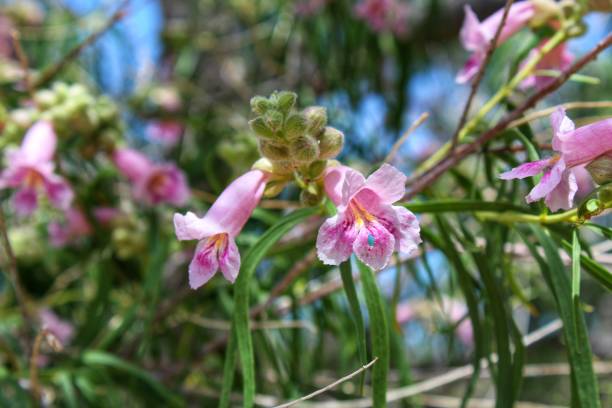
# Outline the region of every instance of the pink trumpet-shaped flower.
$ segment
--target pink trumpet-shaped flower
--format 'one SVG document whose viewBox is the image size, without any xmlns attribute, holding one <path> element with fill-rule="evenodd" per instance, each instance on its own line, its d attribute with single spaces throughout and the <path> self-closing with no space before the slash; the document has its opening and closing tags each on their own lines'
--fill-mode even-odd
<svg viewBox="0 0 612 408">
<path fill-rule="evenodd" d="M 197 289 L 210 280 L 219 269 L 227 280 L 233 283 L 238 275 L 240 267 L 240 255 L 234 239 L 239 233 L 260 201 L 267 182 L 267 174 L 259 170 L 251 170 L 235 180 L 223 191 L 203 218 L 199 218 L 192 212 L 182 215 L 178 213 L 174 215 L 174 223 L 177 240 L 195 240 L 199 241 L 189 268 L 189 283 L 192 289 Z"/>
<path fill-rule="evenodd" d="M 578 188 L 575 171 L 581 166 L 585 165 L 608 152 L 612 152 L 612 119 L 606 119 L 576 129 L 574 123 L 567 117 L 563 108 L 559 107 L 551 116 L 551 123 L 553 130 L 553 149 L 558 153 L 553 157 L 523 164 L 507 172 L 501 174 L 500 178 L 505 180 L 526 178 L 544 172 L 542 178 L 526 197 L 526 201 L 530 203 L 545 198 L 546 205 L 553 211 L 571 208 Z"/>
<path fill-rule="evenodd" d="M 170 163 L 158 164 L 151 162 L 148 158 L 138 151 L 131 149 L 124 148 L 115 151 L 113 159 L 119 170 L 134 184 L 133 191 L 136 199 L 150 205 L 155 205 L 166 202 L 178 206 L 185 204 L 188 199 L 190 194 L 186 179 L 182 171 L 178 169 L 175 165 Z"/>
<path fill-rule="evenodd" d="M 51 123 L 46 121 L 39 121 L 28 130 L 19 149 L 8 152 L 7 157 L 8 166 L 0 175 L 0 189 L 9 188 L 18 189 L 13 198 L 13 204 L 17 213 L 21 215 L 29 215 L 37 208 L 39 193 L 44 193 L 52 205 L 65 211 L 70 205 L 73 198 L 73 193 L 67 182 L 61 177 L 54 173 L 54 166 L 53 157 L 55 152 L 57 140 Z"/>
<path fill-rule="evenodd" d="M 319 230 L 317 241 L 318 256 L 324 264 L 337 265 L 349 259 L 352 252 L 363 262 L 372 268 L 378 270 L 382 269 L 387 265 L 394 250 L 407 255 L 415 251 L 421 240 L 419 235 L 420 227 L 415 215 L 403 207 L 391 205 L 403 197 L 405 190 L 406 176 L 391 165 L 385 164 L 365 180 L 362 174 L 346 166 L 333 167 L 327 170 L 325 176 L 325 189 L 327 194 L 337 207 L 338 213 L 333 217 L 326 220 Z"/>
<path fill-rule="evenodd" d="M 495 34 L 501 22 L 504 11 L 502 8 L 480 23 L 474 12 L 468 4 L 464 7 L 465 13 L 465 18 L 460 33 L 460 39 L 464 48 L 472 53 L 465 65 L 456 76 L 456 83 L 465 83 L 471 80 L 479 70 L 486 56 L 487 49 Z M 511 6 L 504 25 L 497 40 L 497 46 L 507 40 L 513 35 L 527 25 L 531 19 L 535 16 L 536 10 L 535 6 L 529 1 L 523 1 L 515 3 Z"/>
<path fill-rule="evenodd" d="M 562 43 L 556 47 L 550 52 L 544 56 L 542 60 L 536 66 L 536 71 L 541 70 L 552 70 L 557 71 L 566 69 L 570 66 L 574 58 L 573 54 L 568 51 L 566 43 Z M 520 85 L 520 89 L 527 89 L 533 87 L 540 89 L 548 84 L 555 79 L 555 77 L 539 75 L 531 75 L 524 80 Z M 533 58 L 546 42 L 546 40 L 539 45 L 537 49 L 531 51 L 526 61 L 528 61 Z"/>
<path fill-rule="evenodd" d="M 56 221 L 52 222 L 48 225 L 48 232 L 50 240 L 52 246 L 57 247 L 62 247 L 92 233 L 92 228 L 85 215 L 79 208 L 71 208 L 66 211 L 65 217 L 65 221 L 62 223 Z"/>
<path fill-rule="evenodd" d="M 70 342 L 74 336 L 74 326 L 69 322 L 60 318 L 52 311 L 49 309 L 45 308 L 39 311 L 39 317 L 42 329 L 46 330 L 52 333 L 60 342 L 64 346 L 70 343 Z"/>
</svg>

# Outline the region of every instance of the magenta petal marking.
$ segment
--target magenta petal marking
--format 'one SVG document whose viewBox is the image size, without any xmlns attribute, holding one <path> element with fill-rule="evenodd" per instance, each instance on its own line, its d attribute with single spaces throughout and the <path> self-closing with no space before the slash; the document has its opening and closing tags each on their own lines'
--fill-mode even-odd
<svg viewBox="0 0 612 408">
<path fill-rule="evenodd" d="M 223 275 L 229 282 L 234 283 L 240 271 L 241 259 L 238 249 L 234 240 L 231 238 L 226 237 L 225 240 L 224 248 L 220 249 L 218 254 L 219 266 Z"/>
<path fill-rule="evenodd" d="M 16 192 L 13 196 L 12 200 L 14 209 L 19 216 L 26 216 L 32 214 L 36 209 L 38 205 L 37 192 L 33 189 L 29 189 L 25 188 Z"/>
<path fill-rule="evenodd" d="M 192 289 L 196 289 L 202 286 L 212 278 L 218 269 L 219 265 L 217 257 L 217 251 L 215 245 L 215 237 L 214 237 L 198 242 L 194 256 L 189 266 L 189 284 Z"/>
<path fill-rule="evenodd" d="M 499 175 L 499 178 L 505 180 L 518 179 L 522 179 L 528 177 L 534 176 L 542 172 L 547 168 L 551 166 L 552 164 L 550 159 L 543 159 L 533 162 L 529 162 L 521 165 Z"/>
<path fill-rule="evenodd" d="M 395 247 L 395 239 L 392 234 L 388 231 L 378 222 L 370 222 L 364 228 L 360 228 L 353 245 L 353 249 L 357 257 L 364 263 L 375 270 L 380 270 L 387 266 Z"/>
<path fill-rule="evenodd" d="M 56 176 L 45 180 L 45 188 L 47 196 L 52 205 L 58 209 L 67 210 L 70 206 L 74 198 L 74 194 L 70 186 L 59 176 Z"/>
<path fill-rule="evenodd" d="M 325 264 L 330 265 L 338 265 L 348 259 L 352 251 L 353 243 L 357 234 L 353 220 L 346 213 L 340 213 L 326 220 L 320 228 L 318 233 L 316 245 L 319 259 Z"/>
</svg>

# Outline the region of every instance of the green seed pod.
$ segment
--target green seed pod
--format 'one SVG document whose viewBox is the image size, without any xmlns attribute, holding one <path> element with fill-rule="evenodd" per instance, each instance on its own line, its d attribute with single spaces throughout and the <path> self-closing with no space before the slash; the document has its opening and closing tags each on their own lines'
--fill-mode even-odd
<svg viewBox="0 0 612 408">
<path fill-rule="evenodd" d="M 311 106 L 313 107 L 306 108 L 303 112 L 303 114 L 306 119 L 308 123 L 307 128 L 309 133 L 318 136 L 323 130 L 327 124 L 327 115 L 326 108 L 318 106 Z"/>
<path fill-rule="evenodd" d="M 284 146 L 268 141 L 269 140 L 259 139 L 259 148 L 262 155 L 263 156 L 272 160 L 287 160 L 290 158 L 288 149 Z"/>
<path fill-rule="evenodd" d="M 296 102 L 297 98 L 297 94 L 292 92 L 286 91 L 281 91 L 276 95 L 277 99 L 277 106 L 280 111 L 286 114 L 289 113 L 294 106 Z"/>
<path fill-rule="evenodd" d="M 252 166 L 251 168 L 255 170 L 260 170 L 269 173 L 273 173 L 274 169 L 274 165 L 273 164 L 269 159 L 265 158 L 261 158 L 255 162 Z"/>
<path fill-rule="evenodd" d="M 254 113 L 258 115 L 264 115 L 268 110 L 271 106 L 271 104 L 268 100 L 267 98 L 260 96 L 254 96 L 256 97 L 251 98 L 250 102 L 251 108 Z"/>
<path fill-rule="evenodd" d="M 293 140 L 304 134 L 307 128 L 307 123 L 306 119 L 303 115 L 297 114 L 293 114 L 287 118 L 284 127 L 284 131 L 285 137 L 289 140 Z"/>
<path fill-rule="evenodd" d="M 272 162 L 272 169 L 273 167 L 272 173 L 276 175 L 292 175 L 295 169 L 295 167 L 291 161 L 287 160 L 277 160 Z"/>
<path fill-rule="evenodd" d="M 320 138 L 319 144 L 320 152 L 319 158 L 323 160 L 335 158 L 341 151 L 343 147 L 344 143 L 344 136 L 342 132 L 334 128 L 330 127 L 326 127 Z"/>
<path fill-rule="evenodd" d="M 322 192 L 320 188 L 311 188 L 312 184 L 308 186 L 310 187 L 306 190 L 302 190 L 300 194 L 300 201 L 302 205 L 310 207 L 318 205 L 322 200 L 323 196 Z"/>
<path fill-rule="evenodd" d="M 263 117 L 264 121 L 268 128 L 274 132 L 276 132 L 280 130 L 282 126 L 284 118 L 282 113 L 276 110 L 268 110 Z"/>
<path fill-rule="evenodd" d="M 281 193 L 288 183 L 287 181 L 277 180 L 279 181 L 271 181 L 266 184 L 263 195 L 268 198 L 276 196 Z"/>
<path fill-rule="evenodd" d="M 327 161 L 325 160 L 319 160 L 312 162 L 308 167 L 308 168 L 306 172 L 306 176 L 311 179 L 316 179 L 322 176 L 327 166 Z"/>
<path fill-rule="evenodd" d="M 600 185 L 602 185 L 608 182 L 612 181 L 612 155 L 606 154 L 599 157 L 587 165 L 586 168 L 595 182 Z"/>
<path fill-rule="evenodd" d="M 304 162 L 308 163 L 313 161 L 317 159 L 319 155 L 319 147 L 317 141 L 309 135 L 304 135 L 297 138 L 291 142 L 289 149 L 292 159 L 299 162 Z"/>
<path fill-rule="evenodd" d="M 275 139 L 275 135 L 273 131 L 269 128 L 262 116 L 255 118 L 248 122 L 251 128 L 256 134 L 258 136 L 263 137 L 261 138 Z"/>
</svg>

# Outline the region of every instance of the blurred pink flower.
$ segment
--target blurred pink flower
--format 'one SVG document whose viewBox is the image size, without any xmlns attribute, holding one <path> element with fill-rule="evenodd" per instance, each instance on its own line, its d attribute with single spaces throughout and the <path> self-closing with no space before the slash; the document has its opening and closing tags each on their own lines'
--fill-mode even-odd
<svg viewBox="0 0 612 408">
<path fill-rule="evenodd" d="M 179 141 L 183 132 L 183 128 L 182 124 L 176 121 L 154 121 L 149 124 L 146 131 L 149 138 L 166 146 L 171 147 L 177 144 Z"/>
<path fill-rule="evenodd" d="M 530 191 L 525 200 L 529 203 L 545 198 L 546 205 L 553 211 L 571 208 L 578 188 L 574 171 L 576 167 L 585 165 L 612 150 L 612 119 L 606 119 L 576 129 L 574 123 L 567 117 L 563 108 L 559 107 L 551 116 L 551 123 L 553 130 L 553 149 L 558 153 L 553 157 L 523 164 L 507 172 L 501 174 L 500 178 L 505 180 L 526 178 L 544 172 L 541 181 Z"/>
<path fill-rule="evenodd" d="M 500 9 L 492 15 L 480 22 L 474 12 L 469 5 L 465 5 L 465 18 L 460 33 L 460 39 L 464 48 L 472 53 L 465 65 L 459 72 L 456 77 L 456 83 L 465 83 L 471 80 L 476 74 L 484 61 L 488 47 L 494 36 L 501 22 L 504 10 Z M 506 20 L 498 39 L 497 45 L 501 44 L 517 32 L 524 28 L 535 15 L 536 9 L 534 5 L 529 1 L 521 1 L 515 3 L 511 6 Z"/>
<path fill-rule="evenodd" d="M 96 220 L 102 225 L 107 225 L 113 222 L 116 218 L 120 216 L 122 210 L 112 207 L 97 207 L 93 209 L 93 214 Z"/>
<path fill-rule="evenodd" d="M 337 265 L 349 259 L 352 252 L 363 262 L 375 270 L 383 269 L 387 265 L 394 250 L 407 255 L 415 251 L 421 240 L 419 235 L 420 229 L 418 221 L 413 213 L 403 207 L 391 205 L 403 197 L 405 193 L 406 176 L 391 165 L 385 164 L 365 180 L 362 174 L 346 166 L 332 167 L 327 170 L 325 176 L 325 189 L 328 196 L 337 207 L 339 213 L 325 221 L 318 232 L 317 243 L 318 255 L 322 262 L 329 265 Z"/>
<path fill-rule="evenodd" d="M 203 218 L 199 218 L 192 212 L 182 215 L 178 213 L 174 215 L 174 223 L 177 240 L 195 240 L 199 241 L 189 268 L 189 283 L 192 289 L 197 289 L 210 280 L 219 269 L 227 280 L 233 283 L 237 277 L 240 269 L 240 255 L 235 240 L 261 199 L 268 178 L 267 174 L 259 170 L 251 170 L 233 181 L 220 195 Z"/>
<path fill-rule="evenodd" d="M 562 43 L 553 49 L 550 53 L 546 54 L 542 60 L 536 65 L 536 70 L 563 70 L 570 66 L 574 58 L 573 54 L 568 51 L 566 43 Z M 524 80 L 520 85 L 520 89 L 527 89 L 533 87 L 539 89 L 545 86 L 555 79 L 553 76 L 531 75 Z M 526 61 L 532 59 L 535 55 L 544 45 L 547 41 L 544 41 L 535 49 L 531 51 Z"/>
<path fill-rule="evenodd" d="M 7 59 L 11 57 L 13 48 L 12 45 L 11 33 L 14 27 L 10 19 L 6 16 L 0 14 L 0 59 L 5 58 Z"/>
<path fill-rule="evenodd" d="M 295 10 L 296 14 L 300 16 L 307 17 L 313 16 L 319 14 L 320 12 L 330 0 L 303 0 L 298 2 L 297 2 L 295 6 Z"/>
<path fill-rule="evenodd" d="M 54 312 L 46 308 L 42 308 L 39 313 L 39 317 L 42 329 L 46 330 L 53 334 L 60 342 L 64 346 L 68 345 L 74 337 L 74 326 L 69 322 L 58 317 Z"/>
<path fill-rule="evenodd" d="M 82 237 L 90 235 L 93 232 L 91 226 L 82 210 L 75 208 L 69 208 L 65 214 L 65 221 L 62 223 L 55 221 L 48 224 L 48 232 L 50 240 L 52 246 L 57 247 L 62 247 L 75 241 Z"/>
<path fill-rule="evenodd" d="M 397 0 L 363 0 L 355 6 L 355 12 L 358 18 L 363 19 L 373 31 L 378 32 L 388 30 L 399 36 L 406 34 L 408 27 L 408 19 L 410 12 L 410 7 L 408 3 Z"/>
<path fill-rule="evenodd" d="M 134 196 L 136 199 L 149 205 L 156 205 L 162 203 L 168 203 L 178 206 L 185 204 L 188 199 L 190 194 L 184 173 L 171 163 L 157 164 L 153 163 L 145 156 L 141 153 L 133 149 L 123 148 L 115 151 L 113 159 L 119 170 L 134 184 L 133 188 Z"/>
<path fill-rule="evenodd" d="M 53 160 L 57 142 L 55 133 L 50 122 L 39 121 L 28 130 L 19 149 L 7 152 L 7 160 L 8 166 L 0 175 L 0 189 L 11 188 L 18 190 L 13 197 L 13 205 L 18 215 L 29 215 L 38 207 L 38 196 L 41 192 L 45 194 L 53 206 L 63 210 L 68 210 L 73 198 L 73 193 L 67 182 L 61 177 L 53 172 L 55 167 Z"/>
</svg>

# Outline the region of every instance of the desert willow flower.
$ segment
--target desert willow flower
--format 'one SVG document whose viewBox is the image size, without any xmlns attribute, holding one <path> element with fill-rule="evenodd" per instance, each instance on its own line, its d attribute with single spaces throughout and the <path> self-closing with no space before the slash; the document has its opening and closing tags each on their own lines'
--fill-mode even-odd
<svg viewBox="0 0 612 408">
<path fill-rule="evenodd" d="M 170 163 L 157 164 L 152 162 L 145 156 L 141 153 L 132 149 L 123 148 L 115 151 L 113 158 L 115 164 L 118 168 L 133 184 L 133 194 L 136 199 L 149 205 L 156 205 L 162 203 L 168 203 L 179 206 L 185 204 L 190 195 L 189 189 L 183 172 L 177 168 L 174 164 Z"/>
<path fill-rule="evenodd" d="M 567 117 L 563 108 L 560 108 L 551 115 L 551 124 L 553 131 L 552 145 L 556 154 L 549 158 L 523 164 L 507 172 L 501 174 L 500 178 L 505 180 L 526 178 L 544 172 L 542 178 L 526 197 L 526 201 L 530 203 L 544 198 L 547 206 L 553 211 L 561 209 L 570 209 L 573 205 L 573 200 L 578 188 L 575 171 L 582 166 L 586 166 L 602 157 L 606 157 L 612 153 L 612 119 L 605 119 L 576 129 L 573 122 Z"/>
<path fill-rule="evenodd" d="M 184 215 L 174 214 L 174 224 L 176 236 L 180 240 L 195 240 L 199 241 L 189 268 L 189 283 L 192 289 L 196 289 L 208 282 L 219 269 L 227 280 L 233 283 L 238 276 L 241 261 L 240 256 L 235 240 L 261 199 L 268 179 L 268 174 L 259 170 L 251 170 L 233 181 L 220 195 L 202 219 L 190 212 Z"/>
<path fill-rule="evenodd" d="M 53 159 L 56 150 L 57 138 L 51 123 L 46 121 L 38 121 L 27 132 L 19 149 L 10 151 L 6 155 L 7 168 L 0 175 L 0 189 L 11 188 L 18 190 L 13 197 L 13 205 L 16 212 L 21 215 L 29 215 L 37 208 L 39 195 L 45 195 L 53 206 L 66 211 L 71 203 L 74 195 L 68 183 L 60 176 L 54 172 L 55 166 Z"/>
<path fill-rule="evenodd" d="M 337 207 L 337 214 L 326 220 L 319 230 L 317 241 L 318 256 L 324 264 L 337 265 L 349 259 L 353 251 L 359 259 L 367 265 L 376 270 L 384 268 L 389 262 L 393 251 L 408 255 L 415 251 L 421 240 L 419 235 L 420 229 L 418 221 L 414 214 L 403 207 L 391 205 L 403 197 L 405 190 L 406 176 L 391 165 L 385 164 L 366 179 L 358 172 L 346 166 L 331 167 L 325 173 L 325 192 Z"/>
</svg>

